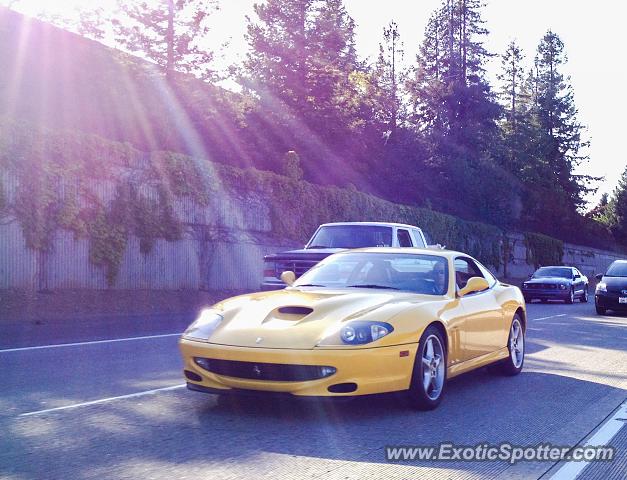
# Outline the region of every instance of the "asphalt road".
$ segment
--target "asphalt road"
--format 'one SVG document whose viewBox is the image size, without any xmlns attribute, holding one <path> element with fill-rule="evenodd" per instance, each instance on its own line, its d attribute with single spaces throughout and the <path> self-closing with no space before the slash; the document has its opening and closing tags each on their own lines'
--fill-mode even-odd
<svg viewBox="0 0 627 480">
<path fill-rule="evenodd" d="M 627 397 L 627 316 L 596 316 L 592 304 L 533 304 L 528 307 L 527 357 L 522 375 L 503 378 L 484 369 L 450 380 L 444 401 L 435 412 L 409 411 L 398 396 L 382 396 L 331 404 L 291 400 L 223 399 L 182 389 L 181 363 L 176 343 L 184 319 L 143 319 L 140 329 L 96 328 L 90 337 L 89 324 L 73 335 L 53 326 L 1 337 L 0 352 L 0 479 L 84 479 L 93 478 L 208 479 L 281 478 L 360 479 L 364 478 L 411 479 L 550 478 L 564 472 L 565 463 L 521 462 L 513 466 L 503 462 L 428 461 L 390 462 L 385 459 L 385 446 L 436 446 L 443 441 L 463 445 L 512 443 L 523 447 L 547 442 L 561 446 L 575 446 L 602 429 L 614 414 Z M 620 457 L 613 462 L 588 466 L 579 478 L 627 478 L 627 426 L 612 439 Z M 63 343 L 63 339 L 81 344 L 56 347 L 46 345 Z"/>
</svg>

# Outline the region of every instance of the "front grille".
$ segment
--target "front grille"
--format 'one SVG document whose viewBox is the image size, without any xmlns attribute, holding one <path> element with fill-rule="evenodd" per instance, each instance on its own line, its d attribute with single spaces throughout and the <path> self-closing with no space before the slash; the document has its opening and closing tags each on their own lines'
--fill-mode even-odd
<svg viewBox="0 0 627 480">
<path fill-rule="evenodd" d="M 197 365 L 206 370 L 212 373 L 237 378 L 272 381 L 306 381 L 320 379 L 332 375 L 336 370 L 334 367 L 324 366 L 282 364 L 236 361 L 202 358 L 197 356 L 194 360 Z"/>
<path fill-rule="evenodd" d="M 319 261 L 303 260 L 299 260 L 295 261 L 280 261 L 276 263 L 275 269 L 277 277 L 280 277 L 281 273 L 285 271 L 293 271 L 298 279 L 299 277 L 315 265 Z"/>
<path fill-rule="evenodd" d="M 545 290 L 556 289 L 559 287 L 555 284 L 535 283 L 529 283 L 531 284 L 527 284 L 527 288 L 532 289 L 541 289 Z"/>
</svg>

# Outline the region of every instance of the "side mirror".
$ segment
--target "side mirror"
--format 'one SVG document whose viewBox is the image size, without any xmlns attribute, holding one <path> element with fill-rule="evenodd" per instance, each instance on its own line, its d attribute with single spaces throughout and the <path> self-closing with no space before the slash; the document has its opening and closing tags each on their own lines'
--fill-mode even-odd
<svg viewBox="0 0 627 480">
<path fill-rule="evenodd" d="M 459 290 L 459 296 L 462 297 L 471 293 L 472 293 L 488 289 L 489 287 L 488 281 L 481 277 L 471 277 L 468 281 L 465 287 Z"/>
<path fill-rule="evenodd" d="M 285 271 L 281 273 L 280 278 L 287 286 L 292 286 L 296 279 L 295 274 L 294 272 L 290 271 Z"/>
<path fill-rule="evenodd" d="M 597 280 L 602 280 L 602 279 L 604 275 L 601 273 L 598 274 L 596 274 L 595 277 Z"/>
</svg>

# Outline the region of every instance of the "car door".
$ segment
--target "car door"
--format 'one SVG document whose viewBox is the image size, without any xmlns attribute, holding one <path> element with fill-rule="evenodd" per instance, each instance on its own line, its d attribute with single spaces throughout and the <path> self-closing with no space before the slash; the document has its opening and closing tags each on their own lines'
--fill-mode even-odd
<svg viewBox="0 0 627 480">
<path fill-rule="evenodd" d="M 575 294 L 576 295 L 582 294 L 585 288 L 585 282 L 583 278 L 583 276 L 577 269 L 573 269 L 574 286 Z"/>
<path fill-rule="evenodd" d="M 469 360 L 495 351 L 506 346 L 506 341 L 503 337 L 505 319 L 501 306 L 496 297 L 494 286 L 496 282 L 493 278 L 487 278 L 475 262 L 468 257 L 457 257 L 454 262 L 456 287 L 458 291 L 466 285 L 469 278 L 478 277 L 486 279 L 490 287 L 484 291 L 468 294 L 461 298 L 460 302 L 466 318 L 463 324 L 463 337 L 464 341 L 463 352 L 464 360 Z"/>
</svg>

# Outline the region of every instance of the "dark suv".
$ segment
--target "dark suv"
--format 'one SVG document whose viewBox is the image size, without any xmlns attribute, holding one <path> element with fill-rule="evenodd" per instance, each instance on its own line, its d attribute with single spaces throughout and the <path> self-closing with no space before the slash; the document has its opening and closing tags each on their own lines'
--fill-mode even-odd
<svg viewBox="0 0 627 480">
<path fill-rule="evenodd" d="M 603 315 L 608 310 L 627 310 L 627 260 L 616 260 L 610 265 L 605 274 L 599 274 L 595 277 L 600 280 L 596 287 L 595 296 L 595 305 L 597 313 Z"/>
</svg>

